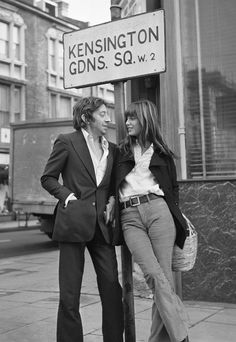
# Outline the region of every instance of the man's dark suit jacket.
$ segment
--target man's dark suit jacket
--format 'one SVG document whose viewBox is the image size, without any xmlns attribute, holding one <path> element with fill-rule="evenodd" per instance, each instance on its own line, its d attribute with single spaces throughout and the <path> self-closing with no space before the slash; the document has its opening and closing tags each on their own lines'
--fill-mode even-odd
<svg viewBox="0 0 236 342">
<path fill-rule="evenodd" d="M 72 242 L 82 242 L 89 241 L 93 238 L 97 224 L 98 224 L 107 243 L 114 245 L 118 244 L 118 240 L 119 232 L 113 227 L 106 225 L 104 219 L 104 213 L 108 198 L 112 193 L 111 178 L 116 149 L 115 144 L 109 143 L 109 153 L 107 159 L 107 168 L 103 179 L 97 187 L 96 183 L 96 179 L 93 165 L 87 145 L 82 132 L 80 130 L 72 133 L 59 135 L 55 142 L 53 149 L 45 168 L 41 181 L 42 186 L 52 195 L 56 197 L 59 201 L 56 212 L 56 217 L 53 235 L 53 239 L 57 241 Z M 65 201 L 70 193 L 74 193 L 78 200 L 69 202 L 66 208 L 64 207 Z M 62 185 L 58 180 L 61 173 L 62 179 Z M 76 222 L 76 227 L 73 223 Z"/>
</svg>

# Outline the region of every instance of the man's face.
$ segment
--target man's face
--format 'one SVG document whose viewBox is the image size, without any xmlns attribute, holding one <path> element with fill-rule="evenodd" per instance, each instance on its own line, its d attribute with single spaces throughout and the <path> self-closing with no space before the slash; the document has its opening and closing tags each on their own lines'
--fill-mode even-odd
<svg viewBox="0 0 236 342">
<path fill-rule="evenodd" d="M 107 108 L 105 105 L 101 105 L 93 114 L 94 121 L 91 121 L 90 124 L 90 128 L 92 132 L 98 136 L 105 135 L 107 131 L 108 127 L 108 123 L 111 121 L 110 116 L 108 113 Z"/>
</svg>

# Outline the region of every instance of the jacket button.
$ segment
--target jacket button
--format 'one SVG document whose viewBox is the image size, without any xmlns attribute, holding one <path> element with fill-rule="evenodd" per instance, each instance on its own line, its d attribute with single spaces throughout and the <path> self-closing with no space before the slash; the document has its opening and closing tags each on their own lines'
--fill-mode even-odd
<svg viewBox="0 0 236 342">
<path fill-rule="evenodd" d="M 92 206 L 95 206 L 95 202 L 92 202 Z"/>
</svg>

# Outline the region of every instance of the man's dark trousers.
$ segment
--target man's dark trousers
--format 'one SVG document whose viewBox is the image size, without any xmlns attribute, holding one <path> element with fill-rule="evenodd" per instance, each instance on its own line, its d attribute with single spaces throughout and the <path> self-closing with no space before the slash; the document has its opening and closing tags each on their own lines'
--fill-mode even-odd
<svg viewBox="0 0 236 342">
<path fill-rule="evenodd" d="M 87 247 L 93 263 L 97 277 L 98 287 L 102 305 L 102 329 L 104 342 L 123 342 L 123 331 L 124 325 L 122 301 L 122 290 L 118 280 L 117 263 L 115 251 L 114 247 L 106 243 L 98 228 L 92 241 L 85 243 L 59 243 L 60 252 L 59 271 L 60 303 L 59 301 L 57 328 L 57 342 L 83 342 L 83 332 L 81 318 L 79 311 L 81 286 L 84 267 L 84 258 L 85 248 Z"/>
</svg>

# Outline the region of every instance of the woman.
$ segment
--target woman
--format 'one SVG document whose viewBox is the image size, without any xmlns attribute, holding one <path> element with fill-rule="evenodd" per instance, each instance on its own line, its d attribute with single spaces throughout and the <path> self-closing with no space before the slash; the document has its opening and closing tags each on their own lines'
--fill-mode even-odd
<svg viewBox="0 0 236 342">
<path fill-rule="evenodd" d="M 178 188 L 175 165 L 173 159 L 174 155 L 162 139 L 158 125 L 157 111 L 155 105 L 147 100 L 133 102 L 125 113 L 127 136 L 120 148 L 116 168 L 116 180 L 117 196 L 119 196 L 119 208 L 117 217 L 120 221 L 125 241 L 132 255 L 135 262 L 139 264 L 148 285 L 153 293 L 152 322 L 149 342 L 170 342 L 188 341 L 188 319 L 183 304 L 180 299 L 175 293 L 172 271 L 172 259 L 173 247 L 175 243 L 182 249 L 186 236 L 186 224 L 178 205 Z"/>
</svg>

